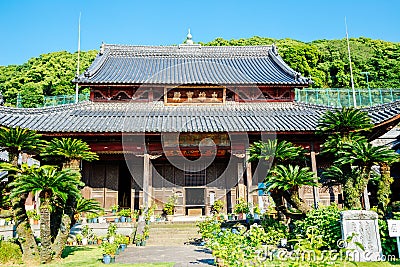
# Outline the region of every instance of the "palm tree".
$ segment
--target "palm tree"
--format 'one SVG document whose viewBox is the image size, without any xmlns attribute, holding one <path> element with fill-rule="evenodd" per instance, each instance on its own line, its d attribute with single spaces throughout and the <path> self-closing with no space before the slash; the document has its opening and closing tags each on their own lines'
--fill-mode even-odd
<svg viewBox="0 0 400 267">
<path fill-rule="evenodd" d="M 373 126 L 367 113 L 353 108 L 343 108 L 342 110 L 330 111 L 326 112 L 321 118 L 318 125 L 319 132 L 328 136 L 323 146 L 323 153 L 332 159 L 333 165 L 323 175 L 327 178 L 329 183 L 332 181 L 342 185 L 345 200 L 343 205 L 347 208 L 361 208 L 361 203 L 360 198 L 370 179 L 372 166 L 377 165 L 381 165 L 381 184 L 379 193 L 382 202 L 387 203 L 390 192 L 390 188 L 391 180 L 388 174 L 388 165 L 398 159 L 398 155 L 393 151 L 386 147 L 382 146 L 372 146 L 363 134 L 371 130 Z"/>
<path fill-rule="evenodd" d="M 34 131 L 18 127 L 12 128 L 0 127 L 0 151 L 7 151 L 9 156 L 9 161 L 13 167 L 18 167 L 18 158 L 22 151 L 30 154 L 34 154 L 40 152 L 45 144 L 45 141 L 41 140 L 41 135 Z M 25 262 L 32 262 L 36 261 L 38 252 L 36 248 L 36 243 L 31 229 L 29 223 L 25 208 L 25 202 L 30 192 L 21 195 L 15 198 L 11 198 L 11 204 L 12 202 L 14 220 L 16 223 L 16 229 L 23 254 L 23 258 Z M 9 174 L 15 173 L 19 173 L 25 171 L 3 165 L 4 169 L 9 171 Z M 16 175 L 9 175 L 9 182 L 13 180 Z M 6 190 L 13 189 L 9 185 Z"/>
<path fill-rule="evenodd" d="M 298 146 L 295 146 L 293 143 L 283 140 L 279 142 L 276 140 L 268 140 L 265 142 L 261 141 L 259 142 L 255 142 L 250 146 L 248 150 L 249 156 L 249 161 L 263 161 L 269 163 L 273 166 L 280 164 L 291 162 L 296 163 L 301 162 L 304 158 L 304 149 Z"/>
<path fill-rule="evenodd" d="M 369 131 L 373 126 L 370 118 L 367 113 L 360 110 L 352 107 L 343 107 L 341 110 L 327 111 L 322 117 L 318 124 L 317 128 L 321 133 L 328 134 L 336 133 L 341 135 L 341 136 L 349 134 L 351 132 L 356 132 Z"/>
<path fill-rule="evenodd" d="M 65 227 L 60 227 L 54 242 L 53 243 L 52 249 L 54 253 L 54 258 L 61 258 L 62 253 L 65 247 L 66 241 L 68 237 L 70 230 L 70 225 L 73 224 L 72 219 L 68 214 L 72 214 L 76 215 L 83 212 L 90 213 L 97 213 L 102 210 L 99 202 L 93 199 L 86 199 L 82 197 L 78 197 L 76 203 L 76 207 L 72 211 L 66 210 L 64 214 L 62 215 L 61 220 L 61 224 Z M 66 209 L 72 208 L 74 206 L 72 205 L 65 205 Z M 67 202 L 73 200 L 68 197 Z"/>
<path fill-rule="evenodd" d="M 266 178 L 264 182 L 266 185 L 265 191 L 278 190 L 283 197 L 295 208 L 299 210 L 303 214 L 305 214 L 312 208 L 302 200 L 299 195 L 299 191 L 300 187 L 305 185 L 312 186 L 317 186 L 315 179 L 314 173 L 307 167 L 302 168 L 298 165 L 294 166 L 289 163 L 288 167 L 281 165 L 277 165 Z"/>
<path fill-rule="evenodd" d="M 24 151 L 28 153 L 35 153 L 39 152 L 44 148 L 45 142 L 41 139 L 41 135 L 36 133 L 35 131 L 30 130 L 18 127 L 12 128 L 0 127 L 0 151 L 4 150 L 9 153 L 9 162 L 15 166 L 19 165 L 18 164 L 18 158 L 21 152 Z"/>
<path fill-rule="evenodd" d="M 63 163 L 63 169 L 70 168 L 79 171 L 80 160 L 90 161 L 97 160 L 99 156 L 95 153 L 90 151 L 89 145 L 85 142 L 79 139 L 67 138 L 60 138 L 62 139 L 53 138 L 46 147 L 45 151 L 41 155 L 48 158 L 51 157 L 57 157 L 62 159 Z"/>
<path fill-rule="evenodd" d="M 358 168 L 359 178 L 353 182 L 354 192 L 358 198 L 362 193 L 367 185 L 371 177 L 372 166 L 379 165 L 381 169 L 381 176 L 378 185 L 378 202 L 381 210 L 383 211 L 386 207 L 389 201 L 390 190 L 390 186 L 392 182 L 392 178 L 390 176 L 390 164 L 399 160 L 399 155 L 393 150 L 385 146 L 374 146 L 365 140 L 357 142 L 344 144 L 341 158 L 336 161 L 336 164 L 342 165 L 345 164 L 350 164 L 352 169 L 353 170 Z"/>
<path fill-rule="evenodd" d="M 292 163 L 297 165 L 304 161 L 304 149 L 300 147 L 296 146 L 290 142 L 284 140 L 279 142 L 276 140 L 269 140 L 266 142 L 261 141 L 259 142 L 255 142 L 250 146 L 248 150 L 249 156 L 249 161 L 258 161 L 265 164 L 269 165 L 271 169 L 264 182 L 273 176 L 274 171 L 279 164 L 287 164 Z M 289 212 L 284 204 L 283 199 L 288 197 L 288 195 L 284 196 L 284 191 L 274 187 L 267 189 L 275 203 L 279 218 L 283 219 L 282 213 L 288 217 L 295 218 L 299 217 L 298 214 L 293 214 Z"/>
<path fill-rule="evenodd" d="M 52 240 L 50 226 L 50 213 L 54 199 L 65 201 L 67 200 L 68 196 L 72 195 L 76 197 L 80 197 L 80 192 L 77 186 L 81 186 L 80 176 L 76 172 L 69 170 L 58 171 L 55 166 L 44 165 L 44 166 L 34 169 L 31 173 L 19 175 L 11 184 L 13 188 L 11 192 L 12 197 L 18 197 L 19 195 L 31 192 L 38 192 L 41 199 L 40 208 L 40 233 L 42 246 L 40 252 L 41 261 L 46 263 L 52 260 Z"/>
<path fill-rule="evenodd" d="M 96 153 L 90 151 L 90 148 L 88 144 L 82 140 L 70 138 L 60 138 L 62 139 L 53 138 L 49 143 L 45 150 L 41 155 L 47 158 L 57 158 L 63 162 L 63 170 L 70 169 L 76 171 L 80 176 L 79 169 L 81 160 L 91 161 L 99 159 Z M 55 253 L 55 258 L 60 258 L 69 234 L 71 224 L 74 219 L 74 215 L 77 203 L 77 199 L 71 194 L 67 200 L 66 200 L 64 208 L 62 210 L 60 225 L 62 225 L 58 229 L 55 245 L 53 249 Z"/>
</svg>

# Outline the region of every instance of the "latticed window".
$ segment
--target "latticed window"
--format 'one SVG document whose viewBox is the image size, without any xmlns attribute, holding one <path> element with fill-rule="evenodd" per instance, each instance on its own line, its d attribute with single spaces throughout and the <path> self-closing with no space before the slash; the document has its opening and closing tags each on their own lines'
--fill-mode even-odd
<svg viewBox="0 0 400 267">
<path fill-rule="evenodd" d="M 184 176 L 185 182 L 185 186 L 205 186 L 206 184 L 206 171 L 205 169 L 197 172 L 195 172 L 185 171 Z"/>
</svg>

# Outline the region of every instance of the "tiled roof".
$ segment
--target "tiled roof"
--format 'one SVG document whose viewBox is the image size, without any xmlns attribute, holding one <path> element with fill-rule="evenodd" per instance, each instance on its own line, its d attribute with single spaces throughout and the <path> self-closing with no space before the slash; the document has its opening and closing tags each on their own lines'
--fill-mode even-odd
<svg viewBox="0 0 400 267">
<path fill-rule="evenodd" d="M 163 102 L 144 103 L 132 102 L 81 102 L 83 103 L 35 109 L 21 109 L 5 107 L 0 107 L 0 125 L 9 126 L 18 126 L 35 130 L 54 133 L 60 132 L 91 133 L 119 133 L 124 132 L 133 133 L 152 132 L 156 133 L 163 132 L 249 132 L 268 131 L 277 132 L 281 131 L 292 132 L 315 131 L 317 122 L 323 113 L 328 109 L 328 107 L 289 102 L 278 103 L 274 102 L 244 103 L 228 102 L 224 105 L 192 105 L 164 106 Z M 379 124 L 389 120 L 400 114 L 400 101 L 372 108 L 366 109 L 371 117 L 374 124 Z"/>
<path fill-rule="evenodd" d="M 307 86 L 311 81 L 303 77 L 288 66 L 279 55 L 275 46 L 210 46 L 190 45 L 168 46 L 143 46 L 109 45 L 103 44 L 98 55 L 92 64 L 79 78 L 79 83 L 88 85 L 93 84 L 172 84 L 176 85 L 187 84 L 219 84 L 223 85 L 242 84 L 287 85 Z"/>
</svg>

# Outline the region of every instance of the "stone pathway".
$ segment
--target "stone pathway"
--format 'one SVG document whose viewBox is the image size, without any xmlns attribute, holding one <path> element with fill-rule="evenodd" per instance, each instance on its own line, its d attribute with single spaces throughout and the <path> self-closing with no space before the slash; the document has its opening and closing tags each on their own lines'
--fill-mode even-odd
<svg viewBox="0 0 400 267">
<path fill-rule="evenodd" d="M 176 266 L 213 266 L 214 262 L 213 257 L 210 251 L 206 248 L 202 246 L 189 245 L 179 246 L 151 246 L 139 247 L 131 245 L 122 253 L 118 256 L 116 256 L 116 263 L 146 263 L 169 262 L 174 262 Z"/>
</svg>

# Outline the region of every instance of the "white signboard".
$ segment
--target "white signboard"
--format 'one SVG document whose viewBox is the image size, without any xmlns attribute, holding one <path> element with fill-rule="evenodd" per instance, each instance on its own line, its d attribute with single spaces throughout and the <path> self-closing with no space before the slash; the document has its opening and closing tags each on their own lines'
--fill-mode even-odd
<svg viewBox="0 0 400 267">
<path fill-rule="evenodd" d="M 391 237 L 400 237 L 400 220 L 387 220 L 388 224 L 388 229 L 390 238 Z"/>
</svg>

